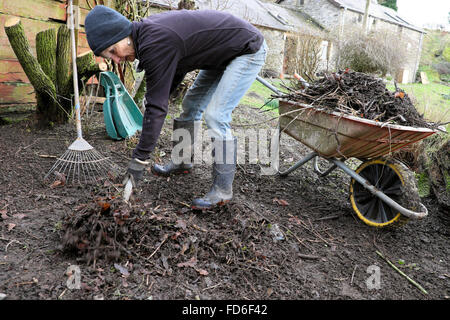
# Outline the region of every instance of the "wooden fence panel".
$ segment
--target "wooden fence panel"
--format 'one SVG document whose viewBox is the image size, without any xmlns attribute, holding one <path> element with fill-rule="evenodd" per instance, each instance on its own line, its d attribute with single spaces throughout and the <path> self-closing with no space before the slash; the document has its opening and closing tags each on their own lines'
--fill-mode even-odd
<svg viewBox="0 0 450 320">
<path fill-rule="evenodd" d="M 42 20 L 46 21 L 55 20 L 66 21 L 66 4 L 62 2 L 51 0 L 5 0 L 0 3 L 0 12 L 20 17 L 32 18 L 38 20 Z"/>
<path fill-rule="evenodd" d="M 34 90 L 24 72 L 14 53 L 4 30 L 4 25 L 6 20 L 14 16 L 20 17 L 27 38 L 30 44 L 33 55 L 36 56 L 35 45 L 36 34 L 41 31 L 51 28 L 57 28 L 67 21 L 67 5 L 68 1 L 62 0 L 0 0 L 0 114 L 3 109 L 10 109 L 13 104 L 22 105 L 35 104 L 35 97 Z M 78 35 L 78 55 L 90 50 L 83 27 L 85 18 L 90 10 L 87 0 L 79 0 L 79 22 L 81 26 Z M 103 0 L 105 6 L 114 7 L 114 0 Z M 90 0 L 89 3 L 94 4 L 94 0 Z M 96 59 L 100 61 L 101 57 Z"/>
<path fill-rule="evenodd" d="M 35 99 L 34 88 L 30 84 L 20 83 L 0 83 L 0 111 L 2 104 L 24 104 L 35 103 Z"/>
<path fill-rule="evenodd" d="M 30 104 L 35 104 L 35 98 L 34 91 L 27 78 L 10 45 L 4 29 L 5 20 L 14 16 L 20 17 L 27 38 L 30 44 L 33 55 L 36 56 L 35 45 L 36 34 L 41 31 L 51 28 L 57 28 L 67 20 L 67 1 L 63 0 L 2 0 L 0 3 L 0 111 L 6 107 L 10 108 L 11 104 L 23 105 Z M 81 27 L 78 36 L 78 54 L 83 53 L 90 50 L 86 38 L 83 27 L 85 18 L 90 9 L 86 0 L 79 0 L 80 23 Z M 104 0 L 104 4 L 113 8 L 114 1 L 110 0 Z M 94 0 L 89 2 L 93 4 Z"/>
<path fill-rule="evenodd" d="M 51 28 L 58 28 L 60 25 L 60 23 L 54 22 L 48 22 L 36 20 L 28 18 L 20 18 L 24 28 L 25 34 L 28 40 L 33 51 L 34 56 L 36 54 L 35 49 L 35 42 L 36 34 L 41 31 Z M 0 60 L 7 59 L 17 59 L 11 47 L 8 39 L 4 29 L 4 25 L 6 20 L 13 16 L 5 14 L 0 14 Z"/>
<path fill-rule="evenodd" d="M 8 60 L 4 59 L 6 60 L 0 60 L 0 83 L 6 82 L 10 83 L 15 82 L 22 82 L 24 83 L 29 82 L 28 79 L 23 71 L 22 67 L 18 61 L 16 60 Z"/>
</svg>

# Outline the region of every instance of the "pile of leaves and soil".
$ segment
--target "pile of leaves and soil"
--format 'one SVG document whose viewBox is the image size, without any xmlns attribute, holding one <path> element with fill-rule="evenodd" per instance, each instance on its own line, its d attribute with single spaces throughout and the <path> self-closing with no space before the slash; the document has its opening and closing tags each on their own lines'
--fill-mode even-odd
<svg viewBox="0 0 450 320">
<path fill-rule="evenodd" d="M 189 229 L 194 229 L 206 232 L 208 231 L 198 226 L 191 219 L 187 219 L 182 215 L 188 211 L 187 207 L 176 210 L 169 209 L 166 205 L 155 205 L 151 202 L 142 203 L 143 198 L 137 198 L 137 204 L 133 205 L 124 202 L 121 197 L 97 195 L 94 201 L 79 205 L 73 212 L 69 212 L 64 218 L 61 228 L 62 235 L 60 249 L 67 254 L 74 254 L 78 262 L 95 266 L 99 260 L 100 264 L 107 262 L 118 262 L 126 260 L 136 262 L 149 262 L 161 248 L 164 243 L 166 247 L 160 252 L 169 252 L 164 260 L 178 261 L 177 267 L 192 267 L 201 275 L 208 275 L 207 271 L 196 266 L 198 250 L 191 250 L 191 244 L 196 241 L 189 238 Z M 212 253 L 206 249 L 199 255 L 208 256 Z M 197 251 L 188 261 L 184 258 L 194 251 Z M 167 261 L 163 264 L 170 273 Z M 212 243 L 212 238 L 207 243 Z M 216 248 L 217 253 L 221 251 Z"/>
<path fill-rule="evenodd" d="M 327 73 L 321 78 L 313 82 L 303 90 L 296 90 L 288 87 L 289 92 L 279 97 L 297 102 L 305 103 L 317 107 L 324 108 L 328 110 L 356 116 L 367 119 L 391 123 L 408 126 L 428 128 L 437 128 L 439 124 L 427 122 L 423 117 L 416 109 L 408 95 L 401 89 L 396 86 L 396 91 L 392 92 L 387 89 L 383 80 L 364 73 L 356 72 L 347 69 L 347 70 L 334 73 Z M 302 83 L 298 83 L 296 87 L 302 87 Z"/>
<path fill-rule="evenodd" d="M 258 214 L 247 216 L 250 207 L 235 203 L 206 212 L 197 212 L 193 215 L 188 205 L 176 208 L 165 202 L 155 206 L 152 202 L 142 203 L 142 198 L 135 199 L 139 203 L 133 206 L 124 203 L 121 198 L 112 198 L 98 197 L 95 201 L 78 206 L 74 211 L 65 215 L 61 228 L 61 243 L 59 249 L 66 254 L 76 257 L 77 263 L 96 267 L 111 264 L 126 278 L 132 268 L 139 269 L 146 265 L 161 275 L 178 277 L 181 283 L 189 279 L 198 281 L 200 277 L 212 276 L 218 272 L 227 274 L 240 269 L 253 269 L 262 271 L 270 269 L 271 259 L 267 258 L 268 253 L 263 250 L 259 251 L 255 243 L 268 241 L 275 243 L 286 238 L 277 225 L 271 225 L 268 219 Z M 248 242 L 252 243 L 252 248 L 246 246 Z M 312 255 L 310 259 L 319 259 Z M 168 295 L 174 297 L 175 292 Z"/>
</svg>

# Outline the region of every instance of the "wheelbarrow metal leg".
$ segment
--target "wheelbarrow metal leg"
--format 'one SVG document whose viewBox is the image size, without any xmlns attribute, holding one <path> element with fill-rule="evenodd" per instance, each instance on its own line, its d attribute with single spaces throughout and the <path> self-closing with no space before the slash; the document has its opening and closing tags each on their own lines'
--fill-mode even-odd
<svg viewBox="0 0 450 320">
<path fill-rule="evenodd" d="M 314 158 L 318 155 L 316 152 L 313 152 L 307 155 L 292 166 L 288 169 L 284 171 L 280 171 L 277 173 L 282 176 L 286 176 L 300 167 L 307 162 Z"/>
<path fill-rule="evenodd" d="M 415 212 L 403 207 L 388 196 L 369 183 L 369 182 L 354 171 L 346 166 L 344 162 L 334 159 L 328 159 L 353 178 L 368 190 L 375 196 L 376 196 L 392 208 L 396 210 L 405 216 L 412 219 L 422 219 L 428 215 L 428 210 L 423 204 L 419 204 L 423 207 L 423 212 Z"/>
<path fill-rule="evenodd" d="M 320 177 L 324 177 L 331 173 L 333 171 L 338 167 L 334 164 L 325 171 L 322 172 L 319 167 L 318 164 L 318 157 L 315 157 L 313 161 L 314 169 L 314 171 L 320 175 Z"/>
</svg>

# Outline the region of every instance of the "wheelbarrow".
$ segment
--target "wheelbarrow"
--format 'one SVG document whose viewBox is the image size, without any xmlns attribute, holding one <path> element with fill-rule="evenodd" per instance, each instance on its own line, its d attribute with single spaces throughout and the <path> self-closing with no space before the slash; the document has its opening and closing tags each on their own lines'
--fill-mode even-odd
<svg viewBox="0 0 450 320">
<path fill-rule="evenodd" d="M 308 162 L 313 160 L 313 170 L 322 177 L 326 176 L 338 167 L 351 177 L 349 192 L 350 201 L 353 209 L 362 221 L 371 226 L 380 227 L 401 225 L 410 219 L 422 219 L 428 215 L 428 209 L 420 202 L 414 173 L 402 163 L 388 156 L 394 152 L 417 142 L 437 132 L 437 130 L 382 123 L 336 112 L 332 112 L 299 102 L 279 99 L 280 132 L 285 133 L 313 150 L 286 170 L 278 171 L 279 176 L 287 176 Z M 356 170 L 351 169 L 345 162 L 354 159 L 363 161 Z M 324 170 L 318 167 L 318 158 L 322 158 L 328 161 L 329 167 Z M 278 90 L 259 76 L 257 80 L 264 84 L 278 94 Z"/>
</svg>

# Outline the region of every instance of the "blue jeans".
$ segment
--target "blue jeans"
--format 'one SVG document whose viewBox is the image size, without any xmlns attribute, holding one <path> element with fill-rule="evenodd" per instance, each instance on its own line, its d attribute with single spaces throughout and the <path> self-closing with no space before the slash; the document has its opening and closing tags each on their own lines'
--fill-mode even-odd
<svg viewBox="0 0 450 320">
<path fill-rule="evenodd" d="M 267 51 L 267 43 L 264 41 L 259 51 L 255 53 L 240 56 L 232 60 L 228 65 L 225 70 L 220 71 L 214 70 L 201 70 L 198 75 L 194 83 L 187 92 L 182 103 L 182 113 L 178 119 L 182 121 L 196 121 L 201 120 L 203 115 L 210 134 L 212 138 L 222 140 L 233 140 L 230 124 L 232 112 L 246 92 L 253 83 L 265 62 Z"/>
</svg>

